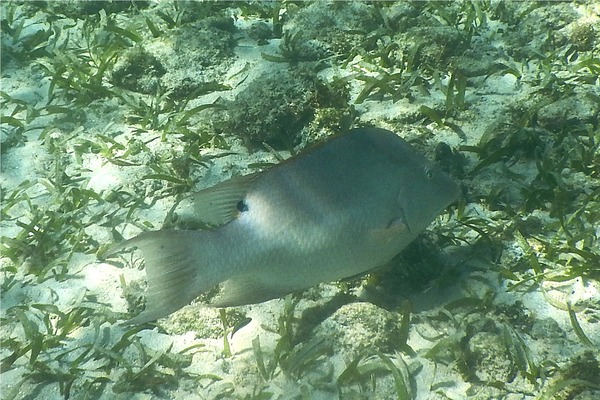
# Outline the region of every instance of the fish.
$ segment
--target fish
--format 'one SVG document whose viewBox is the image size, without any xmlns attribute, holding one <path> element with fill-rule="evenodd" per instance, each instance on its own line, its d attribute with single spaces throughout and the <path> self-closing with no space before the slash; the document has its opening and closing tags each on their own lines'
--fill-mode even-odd
<svg viewBox="0 0 600 400">
<path fill-rule="evenodd" d="M 114 247 L 105 256 L 111 256 L 127 248 L 134 247 L 141 251 L 145 261 L 147 284 L 146 309 L 124 323 L 130 325 L 146 323 L 168 315 L 188 304 L 201 294 L 217 289 L 208 306 L 229 307 L 259 303 L 309 288 L 324 282 L 331 282 L 367 273 L 386 264 L 421 233 L 439 214 L 459 197 L 459 184 L 394 132 L 376 127 L 362 127 L 333 137 L 265 171 L 227 180 L 189 196 L 176 205 L 175 213 L 180 229 L 167 229 L 145 232 Z"/>
</svg>

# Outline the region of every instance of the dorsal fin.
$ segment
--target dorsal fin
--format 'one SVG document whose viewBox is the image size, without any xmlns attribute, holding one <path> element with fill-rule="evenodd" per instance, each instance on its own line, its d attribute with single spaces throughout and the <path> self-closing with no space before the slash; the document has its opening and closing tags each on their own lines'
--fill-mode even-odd
<svg viewBox="0 0 600 400">
<path fill-rule="evenodd" d="M 254 180 L 259 175 L 257 173 L 248 175 L 232 178 L 184 198 L 175 209 L 177 216 L 177 220 L 176 224 L 181 228 L 187 229 L 212 228 L 224 225 L 237 217 L 240 211 L 239 203 L 244 199 L 249 188 Z"/>
</svg>

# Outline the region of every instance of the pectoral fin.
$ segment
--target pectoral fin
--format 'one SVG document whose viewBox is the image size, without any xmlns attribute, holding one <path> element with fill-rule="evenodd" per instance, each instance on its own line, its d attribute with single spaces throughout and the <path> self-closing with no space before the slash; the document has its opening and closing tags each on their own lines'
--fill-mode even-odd
<svg viewBox="0 0 600 400">
<path fill-rule="evenodd" d="M 176 208 L 177 219 L 176 224 L 181 228 L 185 229 L 212 228 L 224 225 L 237 217 L 241 210 L 240 202 L 244 199 L 249 188 L 254 180 L 257 176 L 257 173 L 245 176 L 232 178 L 207 189 L 203 190 L 183 199 Z"/>
<path fill-rule="evenodd" d="M 373 229 L 369 232 L 370 238 L 378 244 L 386 244 L 393 240 L 397 239 L 402 236 L 407 236 L 411 234 L 410 230 L 403 217 L 401 216 L 390 221 L 388 225 L 384 228 Z"/>
</svg>

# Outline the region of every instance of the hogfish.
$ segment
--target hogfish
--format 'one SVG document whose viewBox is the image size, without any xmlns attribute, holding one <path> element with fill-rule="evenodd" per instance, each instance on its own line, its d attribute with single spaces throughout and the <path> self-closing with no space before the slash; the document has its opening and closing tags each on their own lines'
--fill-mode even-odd
<svg viewBox="0 0 600 400">
<path fill-rule="evenodd" d="M 205 229 L 161 230 L 143 233 L 114 247 L 108 255 L 129 247 L 139 248 L 145 259 L 148 284 L 146 310 L 126 323 L 139 324 L 165 316 L 188 304 L 199 295 L 216 287 L 218 291 L 210 306 L 227 307 L 261 302 L 308 288 L 322 282 L 329 282 L 367 272 L 387 263 L 429 225 L 440 212 L 457 199 L 460 188 L 449 176 L 419 153 L 407 142 L 391 131 L 375 128 L 357 128 L 329 140 L 263 172 L 230 179 L 189 196 L 179 204 L 176 211 L 183 226 L 204 225 Z"/>
</svg>

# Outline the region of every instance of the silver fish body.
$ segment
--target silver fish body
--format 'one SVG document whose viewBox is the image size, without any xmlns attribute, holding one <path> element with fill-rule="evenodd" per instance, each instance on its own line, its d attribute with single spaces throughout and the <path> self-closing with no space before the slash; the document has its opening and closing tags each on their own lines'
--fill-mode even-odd
<svg viewBox="0 0 600 400">
<path fill-rule="evenodd" d="M 182 307 L 199 295 L 219 285 L 219 292 L 210 305 L 221 307 L 257 303 L 310 287 L 322 282 L 329 282 L 366 272 L 387 263 L 431 223 L 438 214 L 458 197 L 459 188 L 452 179 L 392 132 L 375 128 L 358 128 L 328 141 L 262 173 L 229 180 L 193 195 L 181 202 L 177 210 L 183 224 L 196 222 L 213 226 L 202 230 L 157 231 L 144 233 L 116 247 L 111 253 L 130 246 L 138 247 L 145 256 L 148 282 L 147 309 L 127 323 L 143 323 L 166 315 Z"/>
</svg>

